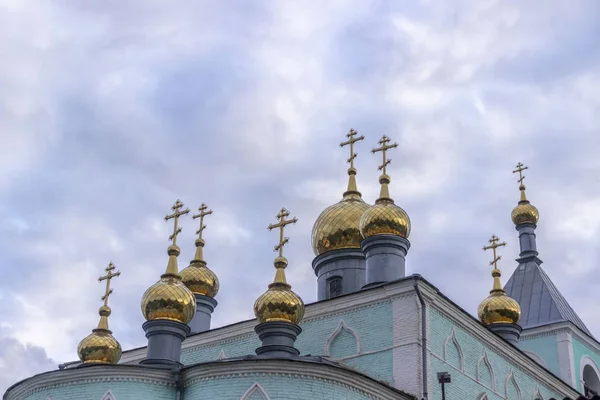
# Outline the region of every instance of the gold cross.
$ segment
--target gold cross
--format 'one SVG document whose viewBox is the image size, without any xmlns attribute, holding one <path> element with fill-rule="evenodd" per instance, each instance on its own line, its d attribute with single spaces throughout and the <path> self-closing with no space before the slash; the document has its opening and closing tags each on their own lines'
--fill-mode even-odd
<svg viewBox="0 0 600 400">
<path fill-rule="evenodd" d="M 208 210 L 208 207 L 203 202 L 201 206 L 199 209 L 200 213 L 196 215 L 192 215 L 192 219 L 200 218 L 200 226 L 198 230 L 197 229 L 196 234 L 198 234 L 200 239 L 202 239 L 202 234 L 203 230 L 207 227 L 203 224 L 204 218 L 204 217 L 213 213 L 213 211 L 212 210 Z"/>
<path fill-rule="evenodd" d="M 383 170 L 383 174 L 386 175 L 386 169 L 387 165 L 389 165 L 392 160 L 386 158 L 386 154 L 387 150 L 398 147 L 398 143 L 395 143 L 391 145 L 386 144 L 392 140 L 385 135 L 379 141 L 378 143 L 382 146 L 379 148 L 372 149 L 372 153 L 375 153 L 381 151 L 383 154 L 383 164 L 378 167 L 379 170 Z"/>
<path fill-rule="evenodd" d="M 523 177 L 522 171 L 523 171 L 529 168 L 527 167 L 525 167 L 520 161 L 516 166 L 517 169 L 512 172 L 515 173 L 519 172 L 520 179 L 517 181 L 521 184 L 519 185 L 523 185 L 523 181 L 525 177 L 524 175 Z"/>
<path fill-rule="evenodd" d="M 340 142 L 340 147 L 343 147 L 347 145 L 350 145 L 350 158 L 348 158 L 347 162 L 350 163 L 350 168 L 354 170 L 354 160 L 357 156 L 357 155 L 354 151 L 354 143 L 358 142 L 359 141 L 364 140 L 365 137 L 361 135 L 360 137 L 354 137 L 359 133 L 353 129 L 350 129 L 349 133 L 346 136 L 350 139 L 346 141 L 341 143 Z"/>
<path fill-rule="evenodd" d="M 104 306 L 107 306 L 108 302 L 108 298 L 113 291 L 110 287 L 110 282 L 112 278 L 117 277 L 120 275 L 120 271 L 115 272 L 117 273 L 112 273 L 112 272 L 115 268 L 114 264 L 111 261 L 106 269 L 105 269 L 107 273 L 106 275 L 99 278 L 99 283 L 106 279 L 106 284 L 105 295 L 101 298 L 104 302 Z"/>
<path fill-rule="evenodd" d="M 285 217 L 290 216 L 289 211 L 284 208 L 283 207 L 279 213 L 278 213 L 276 218 L 278 218 L 279 222 L 275 224 L 270 224 L 267 229 L 271 230 L 276 228 L 280 228 L 280 237 L 279 244 L 275 246 L 274 251 L 279 251 L 279 256 L 283 258 L 283 247 L 289 240 L 289 238 L 284 237 L 284 229 L 286 225 L 290 224 L 294 224 L 297 222 L 297 218 L 295 217 L 289 220 L 285 220 Z"/>
<path fill-rule="evenodd" d="M 499 239 L 496 235 L 492 235 L 492 237 L 488 241 L 492 244 L 488 246 L 484 246 L 483 249 L 485 251 L 491 249 L 493 250 L 493 255 L 494 259 L 490 263 L 491 266 L 492 264 L 496 270 L 497 268 L 497 263 L 501 258 L 501 256 L 497 256 L 496 249 L 499 247 L 505 246 L 507 242 L 497 243 Z"/>
<path fill-rule="evenodd" d="M 174 230 L 172 235 L 170 235 L 169 240 L 172 240 L 172 245 L 176 246 L 177 235 L 181 232 L 182 228 L 178 228 L 178 220 L 181 215 L 184 215 L 190 212 L 189 208 L 184 209 L 186 210 L 180 211 L 180 209 L 185 205 L 178 199 L 172 207 L 172 210 L 174 210 L 173 214 L 165 216 L 165 221 L 168 221 L 170 219 L 174 219 Z"/>
</svg>

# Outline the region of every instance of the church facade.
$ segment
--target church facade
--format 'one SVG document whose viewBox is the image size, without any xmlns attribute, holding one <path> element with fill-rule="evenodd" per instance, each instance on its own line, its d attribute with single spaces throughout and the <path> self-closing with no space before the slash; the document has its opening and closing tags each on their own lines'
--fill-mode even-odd
<svg viewBox="0 0 600 400">
<path fill-rule="evenodd" d="M 106 285 L 98 327 L 78 345 L 80 361 L 61 365 L 58 370 L 36 375 L 13 385 L 4 395 L 4 400 L 128 400 L 139 399 L 176 400 L 215 399 L 234 400 L 319 399 L 538 400 L 590 397 L 600 391 L 600 345 L 542 269 L 535 235 L 540 213 L 526 198 L 522 164 L 517 164 L 521 197 L 512 213 L 521 252 L 516 270 L 503 288 L 498 254 L 505 243 L 493 235 L 488 244 L 493 266 L 490 295 L 480 303 L 477 318 L 467 313 L 421 275 L 405 275 L 405 260 L 409 255 L 410 217 L 390 196 L 387 152 L 398 146 L 385 136 L 372 152 L 382 154 L 381 194 L 373 206 L 364 202 L 357 188 L 354 145 L 365 138 L 352 129 L 341 145 L 350 147 L 348 186 L 340 201 L 323 211 L 313 226 L 312 240 L 318 301 L 306 306 L 286 280 L 285 230 L 297 220 L 282 208 L 269 228 L 279 233 L 274 279 L 253 306 L 256 318 L 211 330 L 211 316 L 218 306 L 219 280 L 204 259 L 204 218 L 212 213 L 204 204 L 193 218 L 200 221 L 194 261 L 180 272 L 177 261 L 179 220 L 190 212 L 177 200 L 166 220 L 175 222 L 166 270 L 158 282 L 145 292 L 141 305 L 148 346 L 123 352 L 109 328 L 111 281 L 120 275 L 111 263 L 101 279 Z"/>
</svg>

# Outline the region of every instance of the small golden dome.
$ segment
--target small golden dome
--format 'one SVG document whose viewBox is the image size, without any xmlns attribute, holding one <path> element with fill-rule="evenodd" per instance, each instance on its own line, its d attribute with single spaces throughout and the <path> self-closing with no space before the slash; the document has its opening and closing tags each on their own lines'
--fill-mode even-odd
<svg viewBox="0 0 600 400">
<path fill-rule="evenodd" d="M 363 213 L 370 207 L 363 200 L 359 192 L 354 193 L 345 194 L 344 198 L 339 202 L 330 206 L 323 211 L 317 219 L 313 227 L 312 234 L 312 244 L 315 255 L 319 255 L 328 251 L 340 249 L 349 249 L 353 248 L 360 249 L 360 243 L 362 239 L 359 227 L 360 220 Z"/>
<path fill-rule="evenodd" d="M 376 235 L 387 234 L 408 238 L 410 234 L 411 225 L 409 216 L 402 208 L 398 206 L 390 199 L 380 199 L 377 200 L 376 204 L 368 208 L 363 214 L 360 220 L 360 232 L 363 238 L 368 238 Z"/>
<path fill-rule="evenodd" d="M 287 265 L 287 259 L 281 256 L 275 259 L 275 265 L 277 269 L 274 282 L 270 284 L 268 290 L 257 299 L 254 305 L 254 309 L 255 315 L 260 323 L 277 321 L 288 322 L 295 324 L 299 324 L 304 315 L 305 307 L 301 298 L 291 290 L 291 286 L 286 281 L 284 269 Z"/>
<path fill-rule="evenodd" d="M 528 223 L 533 224 L 537 224 L 539 217 L 539 213 L 536 207 L 531 204 L 528 200 L 520 201 L 518 205 L 512 210 L 511 217 L 514 224 L 517 225 Z"/>
<path fill-rule="evenodd" d="M 486 325 L 501 323 L 516 324 L 519 322 L 521 315 L 521 309 L 518 302 L 505 294 L 504 291 L 497 291 L 492 293 L 480 303 L 478 310 L 478 315 L 481 322 Z"/>
<path fill-rule="evenodd" d="M 101 319 L 98 328 L 94 329 L 91 334 L 84 338 L 78 345 L 77 352 L 80 359 L 83 363 L 103 363 L 116 364 L 120 359 L 122 353 L 122 349 L 118 341 L 112 336 L 112 332 L 108 329 L 107 318 L 111 312 L 109 306 L 101 306 L 100 311 Z"/>
<path fill-rule="evenodd" d="M 193 260 L 189 266 L 180 272 L 183 284 L 194 294 L 198 294 L 207 296 L 213 298 L 215 297 L 219 290 L 219 281 L 215 273 L 207 267 L 205 262 L 201 262 L 197 260 Z"/>
<path fill-rule="evenodd" d="M 146 290 L 142 298 L 141 306 L 143 315 L 146 320 L 171 320 L 183 323 L 187 323 L 191 321 L 196 311 L 196 302 L 195 297 L 191 291 L 182 283 L 180 275 L 174 275 L 164 274 L 158 282 Z"/>
</svg>

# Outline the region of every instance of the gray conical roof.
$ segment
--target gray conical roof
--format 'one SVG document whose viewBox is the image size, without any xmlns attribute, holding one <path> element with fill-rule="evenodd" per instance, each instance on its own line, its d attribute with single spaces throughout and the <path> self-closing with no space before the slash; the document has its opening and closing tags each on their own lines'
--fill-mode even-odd
<svg viewBox="0 0 600 400">
<path fill-rule="evenodd" d="M 563 321 L 568 321 L 572 323 L 591 337 L 593 337 L 583 322 L 556 287 L 541 267 L 536 261 L 530 261 L 519 265 L 510 278 L 504 288 L 508 296 L 516 300 L 521 306 L 522 315 L 519 324 L 523 329 Z"/>
</svg>

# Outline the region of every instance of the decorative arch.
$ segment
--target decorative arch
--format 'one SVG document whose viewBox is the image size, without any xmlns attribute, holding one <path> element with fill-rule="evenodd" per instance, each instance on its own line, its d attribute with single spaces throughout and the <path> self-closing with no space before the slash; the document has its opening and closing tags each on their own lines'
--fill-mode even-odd
<svg viewBox="0 0 600 400">
<path fill-rule="evenodd" d="M 250 400 L 253 395 L 257 395 L 263 400 L 270 400 L 269 396 L 259 383 L 256 382 L 243 394 L 240 400 Z"/>
<path fill-rule="evenodd" d="M 547 368 L 547 364 L 546 363 L 540 356 L 533 352 L 529 351 L 523 350 L 523 354 L 524 353 L 535 361 L 540 365 L 544 367 L 545 368 Z"/>
<path fill-rule="evenodd" d="M 517 393 L 517 399 L 509 399 L 512 400 L 522 400 L 522 394 L 519 386 L 515 378 L 513 370 L 511 370 L 509 374 L 507 376 L 505 382 L 505 396 L 508 400 L 509 392 L 508 394 L 509 389 L 509 385 L 512 384 L 514 387 Z"/>
<path fill-rule="evenodd" d="M 111 390 L 108 390 L 101 398 L 100 400 L 116 400 L 116 399 L 112 393 Z"/>
<path fill-rule="evenodd" d="M 482 393 L 478 396 L 476 400 L 488 400 L 488 397 L 486 393 L 484 392 Z"/>
<path fill-rule="evenodd" d="M 600 394 L 600 370 L 594 360 L 590 357 L 586 355 L 582 357 L 580 364 L 580 379 L 582 391 L 584 390 L 584 386 Z"/>
<path fill-rule="evenodd" d="M 226 356 L 224 350 L 225 349 L 221 349 L 219 353 L 218 352 L 217 360 L 221 360 L 226 358 Z"/>
<path fill-rule="evenodd" d="M 349 333 L 354 337 L 356 344 L 356 354 L 361 354 L 361 347 L 360 338 L 357 332 L 353 329 L 347 326 L 343 318 L 339 323 L 337 327 L 328 338 L 325 343 L 324 356 L 331 356 L 331 347 L 334 341 L 345 331 Z"/>
<path fill-rule="evenodd" d="M 535 400 L 544 400 L 544 399 L 539 388 L 540 387 L 536 387 L 536 391 L 535 391 L 532 399 Z"/>
<path fill-rule="evenodd" d="M 464 357 L 462 349 L 459 342 L 456 337 L 455 329 L 452 328 L 450 335 L 446 340 L 444 345 L 443 358 L 447 363 L 447 348 L 450 343 L 455 346 L 458 353 L 460 371 L 464 371 Z"/>
<path fill-rule="evenodd" d="M 490 389 L 495 392 L 496 388 L 496 383 L 495 374 L 493 370 L 492 366 L 487 356 L 486 349 L 484 348 L 481 358 L 478 361 L 476 369 L 476 377 L 477 381 L 481 383 L 481 379 L 482 365 L 489 371 L 490 377 Z"/>
</svg>

